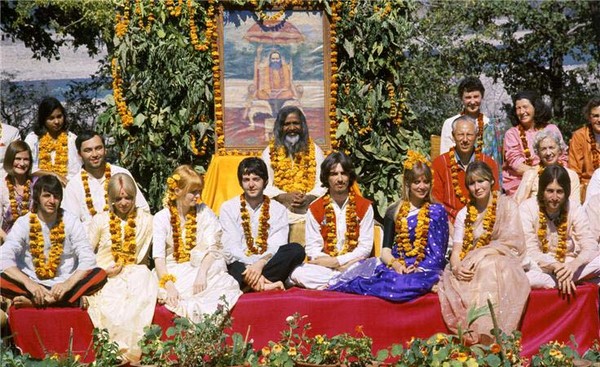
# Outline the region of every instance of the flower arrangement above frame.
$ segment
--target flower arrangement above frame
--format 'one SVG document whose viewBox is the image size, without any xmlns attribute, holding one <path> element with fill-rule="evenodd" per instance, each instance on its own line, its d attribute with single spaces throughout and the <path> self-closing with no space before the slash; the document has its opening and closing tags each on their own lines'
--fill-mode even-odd
<svg viewBox="0 0 600 367">
<path fill-rule="evenodd" d="M 337 92 L 337 35 L 335 25 L 338 19 L 336 2 L 331 4 L 326 11 L 322 2 L 288 0 L 277 2 L 272 9 L 260 9 L 251 2 L 241 7 L 223 3 L 216 14 L 217 42 L 212 43 L 215 114 L 216 154 L 221 155 L 250 155 L 262 151 L 273 137 L 273 128 L 278 112 L 287 105 L 300 108 L 306 116 L 310 137 L 326 151 L 338 148 L 336 136 L 337 126 L 336 114 Z"/>
</svg>

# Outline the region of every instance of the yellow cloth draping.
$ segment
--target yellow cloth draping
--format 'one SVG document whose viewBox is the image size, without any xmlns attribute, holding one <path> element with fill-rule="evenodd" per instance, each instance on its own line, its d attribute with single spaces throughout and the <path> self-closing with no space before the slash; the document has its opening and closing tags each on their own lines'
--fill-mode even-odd
<svg viewBox="0 0 600 367">
<path fill-rule="evenodd" d="M 238 182 L 237 175 L 238 166 L 242 160 L 249 156 L 243 155 L 235 155 L 225 156 L 213 155 L 210 163 L 204 178 L 204 188 L 202 194 L 202 201 L 218 215 L 221 204 L 235 196 L 240 195 L 243 191 Z"/>
</svg>

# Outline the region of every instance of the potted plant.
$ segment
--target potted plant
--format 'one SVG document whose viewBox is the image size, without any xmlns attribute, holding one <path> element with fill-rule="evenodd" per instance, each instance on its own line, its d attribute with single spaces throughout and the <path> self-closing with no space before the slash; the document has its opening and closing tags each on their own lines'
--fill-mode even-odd
<svg viewBox="0 0 600 367">
<path fill-rule="evenodd" d="M 305 333 L 311 328 L 310 323 L 303 321 L 307 316 L 302 316 L 298 313 L 296 313 L 286 318 L 287 327 L 281 333 L 281 338 L 277 341 L 269 341 L 268 346 L 263 347 L 258 360 L 258 364 L 273 367 L 294 367 L 298 359 L 300 359 L 309 339 Z"/>
</svg>

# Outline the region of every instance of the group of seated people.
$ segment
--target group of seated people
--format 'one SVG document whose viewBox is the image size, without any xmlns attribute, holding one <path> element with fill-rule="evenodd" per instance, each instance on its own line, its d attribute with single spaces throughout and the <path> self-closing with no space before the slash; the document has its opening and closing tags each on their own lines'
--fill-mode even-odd
<svg viewBox="0 0 600 367">
<path fill-rule="evenodd" d="M 580 281 L 600 282 L 600 195 L 594 193 L 581 207 L 579 194 L 586 189 L 565 166 L 566 149 L 556 126 L 535 120 L 542 108 L 526 97 L 515 100 L 519 126 L 506 131 L 502 172 L 492 155 L 486 155 L 485 125 L 493 125 L 479 111 L 483 90 L 460 88 L 465 110 L 449 122 L 454 146 L 431 162 L 421 153 L 410 151 L 404 161 L 400 200 L 389 207 L 383 219 L 383 245 L 380 258 L 373 258 L 375 212 L 371 202 L 362 196 L 356 185 L 357 176 L 351 159 L 341 151 L 326 155 L 310 138 L 305 117 L 298 107 L 282 107 L 275 122 L 274 137 L 260 157 L 246 157 L 240 163 L 236 174 L 243 193 L 220 205 L 218 216 L 200 200 L 204 179 L 189 165 L 178 166 L 166 180 L 162 211 L 153 214 L 129 171 L 107 162 L 103 136 L 88 130 L 76 136 L 68 132 L 65 109 L 55 98 L 46 98 L 39 107 L 38 125 L 25 141 L 10 141 L 2 153 L 5 176 L 1 182 L 0 293 L 16 307 L 79 306 L 86 308 L 95 327 L 106 328 L 128 361 L 137 361 L 142 353 L 137 343 L 152 320 L 157 301 L 177 315 L 197 321 L 226 302 L 232 307 L 243 292 L 281 290 L 293 286 L 370 295 L 397 302 L 409 301 L 433 290 L 438 293 L 444 318 L 450 330 L 464 329 L 468 310 L 492 302 L 500 328 L 508 332 L 517 328 L 531 288 L 557 288 L 564 296 L 573 296 Z M 590 107 L 589 138 L 595 138 L 591 164 L 596 165 L 600 134 L 600 100 Z M 473 342 L 492 343 L 492 318 L 482 316 L 470 329 Z M 587 194 L 600 191 L 600 182 L 587 184 Z M 2 141 L 7 130 L 2 124 Z"/>
</svg>

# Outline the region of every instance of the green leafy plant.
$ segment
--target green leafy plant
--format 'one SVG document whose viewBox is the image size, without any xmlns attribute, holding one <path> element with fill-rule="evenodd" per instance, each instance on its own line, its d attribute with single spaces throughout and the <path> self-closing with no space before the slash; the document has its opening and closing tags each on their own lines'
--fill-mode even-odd
<svg viewBox="0 0 600 367">
<path fill-rule="evenodd" d="M 281 332 L 281 338 L 277 341 L 269 341 L 268 346 L 263 347 L 261 351 L 261 355 L 258 360 L 259 364 L 277 367 L 291 367 L 295 366 L 297 360 L 302 358 L 302 352 L 306 347 L 306 343 L 311 339 L 307 337 L 306 332 L 311 329 L 311 324 L 305 321 L 306 316 L 301 316 L 298 312 L 286 318 L 287 327 Z"/>
<path fill-rule="evenodd" d="M 541 345 L 538 352 L 531 357 L 531 367 L 558 367 L 573 366 L 573 361 L 581 358 L 580 357 L 577 351 L 570 346 L 562 342 L 552 341 L 551 342 Z"/>
<path fill-rule="evenodd" d="M 93 333 L 93 346 L 95 357 L 95 359 L 91 366 L 103 367 L 104 366 L 115 366 L 121 363 L 119 356 L 121 355 L 118 344 L 110 339 L 109 333 L 107 329 L 102 329 L 94 328 Z"/>
</svg>

